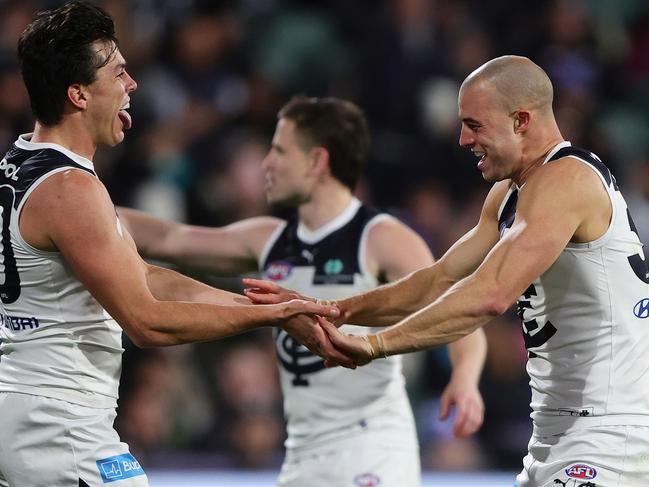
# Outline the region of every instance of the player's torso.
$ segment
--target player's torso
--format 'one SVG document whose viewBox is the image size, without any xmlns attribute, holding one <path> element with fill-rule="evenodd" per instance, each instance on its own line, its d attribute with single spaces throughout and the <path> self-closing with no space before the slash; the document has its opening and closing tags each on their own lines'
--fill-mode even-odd
<svg viewBox="0 0 649 487">
<path fill-rule="evenodd" d="M 548 162 L 570 155 L 581 160 L 598 173 L 610 196 L 613 212 L 609 230 L 597 240 L 586 244 L 568 244 L 551 267 L 532 284 L 519 299 L 517 309 L 522 321 L 523 334 L 529 358 L 527 367 L 532 391 L 532 415 L 537 433 L 549 434 L 564 431 L 577 423 L 588 424 L 622 421 L 629 422 L 628 416 L 644 416 L 649 409 L 649 340 L 649 282 L 641 244 L 623 198 L 606 166 L 590 152 L 574 148 L 565 143 L 557 147 Z M 505 198 L 498 217 L 502 236 L 513 222 L 517 197 L 515 187 Z M 648 417 L 634 420 L 642 424 Z"/>
<path fill-rule="evenodd" d="M 275 338 L 289 434 L 287 446 L 300 446 L 312 439 L 325 437 L 375 415 L 380 414 L 404 401 L 408 410 L 400 359 L 396 357 L 376 361 L 368 366 L 353 371 L 342 368 L 325 369 L 322 358 L 314 355 L 282 330 L 276 330 Z M 340 299 L 378 286 L 377 278 L 365 268 L 365 242 L 368 230 L 378 219 L 389 218 L 355 201 L 338 217 L 316 232 L 309 232 L 294 219 L 281 226 L 270 239 L 261 260 L 261 269 L 265 278 L 273 280 L 284 286 L 308 295 L 324 299 Z M 368 329 L 344 324 L 344 332 L 361 333 Z M 402 421 L 399 416 L 397 412 L 395 421 Z"/>
<path fill-rule="evenodd" d="M 19 139 L 0 164 L 0 204 L 2 208 L 2 272 L 0 288 L 0 390 L 23 392 L 52 397 L 95 407 L 115 407 L 122 349 L 121 342 L 121 329 L 77 279 L 59 253 L 38 250 L 24 241 L 19 231 L 19 217 L 24 204 L 34 190 L 50 176 L 64 170 L 82 170 L 94 175 L 92 162 L 53 144 L 37 144 Z"/>
</svg>

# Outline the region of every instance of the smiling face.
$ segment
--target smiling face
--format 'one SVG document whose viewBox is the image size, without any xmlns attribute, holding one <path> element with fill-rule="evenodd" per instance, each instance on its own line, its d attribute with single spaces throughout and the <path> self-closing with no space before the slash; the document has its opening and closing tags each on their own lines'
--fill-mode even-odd
<svg viewBox="0 0 649 487">
<path fill-rule="evenodd" d="M 286 118 L 282 118 L 278 121 L 273 138 L 271 148 L 262 163 L 266 178 L 265 188 L 268 203 L 272 205 L 297 206 L 309 200 L 314 187 L 317 182 L 317 175 L 314 170 L 314 159 L 311 150 L 303 148 L 297 137 L 295 122 Z"/>
<path fill-rule="evenodd" d="M 477 166 L 482 173 L 484 179 L 490 182 L 495 182 L 514 177 L 519 168 L 522 157 L 522 137 L 516 130 L 516 119 L 513 114 L 508 113 L 502 98 L 495 88 L 486 82 L 479 81 L 462 87 L 459 97 L 459 117 L 461 121 L 460 145 L 471 150 L 480 159 Z"/>
<path fill-rule="evenodd" d="M 115 146 L 124 140 L 124 130 L 131 128 L 131 119 L 126 110 L 129 106 L 130 99 L 129 94 L 137 88 L 137 82 L 126 72 L 126 63 L 120 52 L 113 43 L 97 41 L 94 45 L 98 56 L 104 60 L 108 58 L 108 62 L 97 70 L 95 81 L 85 87 L 88 93 L 86 109 L 87 120 L 94 144 L 98 146 L 102 145 Z"/>
</svg>

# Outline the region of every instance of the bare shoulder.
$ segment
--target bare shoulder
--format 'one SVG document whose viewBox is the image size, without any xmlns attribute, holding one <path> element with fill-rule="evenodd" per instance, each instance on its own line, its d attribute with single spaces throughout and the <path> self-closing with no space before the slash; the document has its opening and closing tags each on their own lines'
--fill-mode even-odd
<svg viewBox="0 0 649 487">
<path fill-rule="evenodd" d="M 370 221 L 367 231 L 368 242 L 378 245 L 385 243 L 389 243 L 397 241 L 410 240 L 421 240 L 421 238 L 413 229 L 397 218 L 388 214 L 381 214 Z"/>
<path fill-rule="evenodd" d="M 380 277 L 384 277 L 390 281 L 404 276 L 422 267 L 429 265 L 433 262 L 433 256 L 424 239 L 412 229 L 396 218 L 387 216 L 378 217 L 368 230 L 366 248 L 367 261 L 369 268 L 374 270 L 374 274 Z"/>
<path fill-rule="evenodd" d="M 29 200 L 35 204 L 42 203 L 42 199 L 53 198 L 45 203 L 51 208 L 55 208 L 60 205 L 67 205 L 82 201 L 86 198 L 94 198 L 101 194 L 102 197 L 109 197 L 103 184 L 96 176 L 85 171 L 78 169 L 70 168 L 50 176 L 41 184 L 35 189 Z"/>
<path fill-rule="evenodd" d="M 594 168 L 572 157 L 566 157 L 540 167 L 529 179 L 520 194 L 518 210 L 528 222 L 535 224 L 550 219 L 555 227 L 561 222 L 574 232 L 569 240 L 576 243 L 591 242 L 602 236 L 609 227 L 612 215 L 612 203 L 603 181 Z"/>
<path fill-rule="evenodd" d="M 481 218 L 488 217 L 497 220 L 497 214 L 509 190 L 513 186 L 513 182 L 509 179 L 501 181 L 499 181 L 493 184 L 485 199 L 481 216 Z"/>
<path fill-rule="evenodd" d="M 540 167 L 530 177 L 521 193 L 521 197 L 527 193 L 534 193 L 535 197 L 557 198 L 571 200 L 576 204 L 583 203 L 594 203 L 589 198 L 601 199 L 603 201 L 608 201 L 607 193 L 603 182 L 596 170 L 585 163 L 573 157 L 568 156 L 551 162 Z"/>
<path fill-rule="evenodd" d="M 86 225 L 87 230 L 100 218 L 114 211 L 110 198 L 103 184 L 93 175 L 79 169 L 69 169 L 55 174 L 49 177 L 33 191 L 27 200 L 20 216 L 20 228 L 22 236 L 30 245 L 45 250 L 53 250 L 57 247 L 54 244 L 55 234 L 68 228 L 72 229 Z"/>
</svg>

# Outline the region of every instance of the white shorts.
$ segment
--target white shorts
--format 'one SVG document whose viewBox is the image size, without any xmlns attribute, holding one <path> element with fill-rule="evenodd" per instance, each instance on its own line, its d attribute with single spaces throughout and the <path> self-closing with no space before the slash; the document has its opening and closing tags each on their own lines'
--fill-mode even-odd
<svg viewBox="0 0 649 487">
<path fill-rule="evenodd" d="M 288 451 L 278 478 L 278 487 L 419 487 L 421 482 L 421 472 L 418 448 L 395 447 L 392 441 L 393 435 L 371 432 L 346 440 L 330 443 L 321 447 L 299 452 Z"/>
<path fill-rule="evenodd" d="M 115 487 L 148 487 L 148 480 L 141 466 L 129 452 L 128 445 L 122 442 L 113 427 L 116 414 L 114 409 L 95 409 L 55 399 L 25 394 L 0 392 L 0 486 L 41 487 L 93 487 L 108 484 Z"/>
<path fill-rule="evenodd" d="M 515 486 L 522 487 L 632 487 L 649 486 L 649 427 L 641 426 L 600 426 L 542 438 L 532 437 L 529 444 L 529 453 L 523 460 L 523 470 L 517 477 Z"/>
</svg>

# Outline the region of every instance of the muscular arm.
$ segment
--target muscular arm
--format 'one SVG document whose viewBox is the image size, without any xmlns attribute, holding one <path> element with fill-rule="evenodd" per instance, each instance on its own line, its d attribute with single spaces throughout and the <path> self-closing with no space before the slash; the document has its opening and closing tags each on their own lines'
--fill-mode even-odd
<svg viewBox="0 0 649 487">
<path fill-rule="evenodd" d="M 109 312 L 136 343 L 142 346 L 171 345 L 181 343 L 215 339 L 267 325 L 284 326 L 287 319 L 297 315 L 296 311 L 319 312 L 311 303 L 294 302 L 283 308 L 271 306 L 263 307 L 248 305 L 222 305 L 164 300 L 160 298 L 176 297 L 184 293 L 189 299 L 199 293 L 211 293 L 211 302 L 231 302 L 232 295 L 223 291 L 213 290 L 169 271 L 159 271 L 147 266 L 136 252 L 128 235 L 119 230 L 114 209 L 105 189 L 98 179 L 79 170 L 70 170 L 53 175 L 40 185 L 29 198 L 21 215 L 21 230 L 28 243 L 45 250 L 58 250 L 77 277 L 104 308 Z M 315 335 L 306 341 L 317 348 L 328 342 Z M 170 282 L 179 287 L 171 292 Z M 317 326 L 312 326 L 313 333 L 318 333 Z M 321 306 L 319 311 L 328 312 Z"/>
<path fill-rule="evenodd" d="M 376 356 L 377 347 L 388 355 L 415 351 L 454 341 L 474 331 L 497 315 L 505 312 L 530 284 L 553 264 L 568 242 L 591 242 L 602 236 L 608 227 L 612 212 L 610 199 L 599 177 L 582 163 L 569 157 L 538 168 L 519 193 L 516 218 L 510 230 L 491 250 L 477 270 L 454 285 L 432 303 L 367 341 L 361 337 L 345 336 L 325 320 L 320 320 L 335 346 L 354 359 L 356 365 L 366 363 Z M 336 365 L 335 359 L 328 359 L 328 365 Z"/>
<path fill-rule="evenodd" d="M 411 273 L 396 282 L 382 286 L 374 290 L 339 301 L 338 304 L 345 313 L 347 322 L 356 324 L 367 323 L 378 326 L 383 326 L 393 324 L 420 309 L 425 305 L 431 303 L 458 281 L 474 271 L 498 240 L 497 215 L 498 208 L 507 191 L 508 184 L 505 182 L 494 185 L 485 202 L 478 224 L 451 247 L 439 261 Z"/>
<path fill-rule="evenodd" d="M 606 231 L 611 212 L 609 198 L 599 178 L 583 164 L 572 159 L 567 159 L 539 168 L 520 192 L 514 224 L 503 239 L 496 244 L 476 271 L 454 285 L 434 302 L 382 333 L 387 353 L 401 353 L 422 349 L 456 340 L 490 321 L 493 317 L 506 311 L 533 281 L 550 267 L 569 241 L 593 241 Z"/>
<path fill-rule="evenodd" d="M 117 208 L 120 218 L 131 234 L 141 255 L 145 257 L 173 263 L 187 267 L 198 268 L 202 270 L 213 271 L 221 275 L 235 275 L 256 270 L 263 247 L 277 227 L 281 224 L 281 220 L 273 217 L 255 217 L 218 228 L 210 228 L 183 224 L 155 217 L 140 211 L 126 208 Z"/>
<path fill-rule="evenodd" d="M 168 269 L 148 264 L 145 264 L 147 284 L 152 294 L 156 299 L 164 301 L 177 301 L 198 302 L 223 305 L 246 305 L 251 304 L 250 300 L 242 295 L 211 287 L 193 279 Z"/>
</svg>

